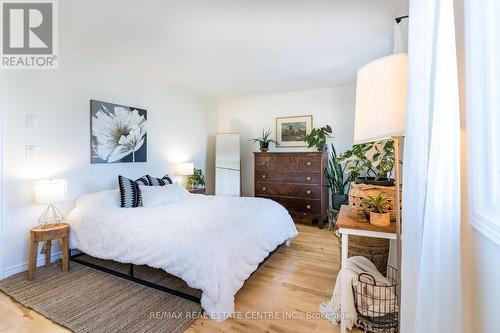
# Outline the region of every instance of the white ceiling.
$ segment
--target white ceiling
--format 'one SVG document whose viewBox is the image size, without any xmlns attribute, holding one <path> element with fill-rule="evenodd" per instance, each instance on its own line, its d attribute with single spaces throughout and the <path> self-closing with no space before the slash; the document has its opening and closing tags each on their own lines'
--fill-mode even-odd
<svg viewBox="0 0 500 333">
<path fill-rule="evenodd" d="M 113 64 L 139 70 L 147 77 L 148 73 L 161 74 L 167 81 L 214 98 L 220 99 L 293 90 L 317 88 L 354 82 L 357 69 L 365 63 L 391 52 L 393 17 L 408 13 L 408 0 L 150 0 L 146 1 L 132 0 L 72 0 L 59 2 L 60 32 L 60 47 L 73 47 Z"/>
</svg>

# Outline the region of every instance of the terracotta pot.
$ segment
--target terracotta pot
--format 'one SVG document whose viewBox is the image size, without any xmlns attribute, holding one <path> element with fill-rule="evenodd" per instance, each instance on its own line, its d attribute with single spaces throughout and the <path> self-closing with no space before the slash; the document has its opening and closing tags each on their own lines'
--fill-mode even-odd
<svg viewBox="0 0 500 333">
<path fill-rule="evenodd" d="M 381 227 L 385 227 L 390 225 L 390 214 L 388 213 L 377 213 L 372 211 L 371 213 L 370 211 L 370 224 Z"/>
</svg>

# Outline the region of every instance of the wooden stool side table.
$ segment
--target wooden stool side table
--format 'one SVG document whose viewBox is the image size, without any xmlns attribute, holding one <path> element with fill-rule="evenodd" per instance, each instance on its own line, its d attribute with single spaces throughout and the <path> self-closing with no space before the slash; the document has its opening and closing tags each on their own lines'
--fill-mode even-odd
<svg viewBox="0 0 500 333">
<path fill-rule="evenodd" d="M 62 262 L 62 271 L 69 271 L 69 225 L 65 223 L 58 224 L 49 224 L 43 228 L 41 225 L 30 230 L 30 245 L 29 254 L 28 277 L 29 281 L 35 278 L 37 262 L 38 248 L 38 242 L 45 242 L 45 256 L 46 254 L 45 264 L 47 267 L 51 265 L 51 240 L 61 239 L 61 247 L 63 259 Z"/>
</svg>

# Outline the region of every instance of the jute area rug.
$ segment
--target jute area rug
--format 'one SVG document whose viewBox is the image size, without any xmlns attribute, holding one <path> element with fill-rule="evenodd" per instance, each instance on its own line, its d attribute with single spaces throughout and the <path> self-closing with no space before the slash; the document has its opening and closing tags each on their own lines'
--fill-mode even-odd
<svg viewBox="0 0 500 333">
<path fill-rule="evenodd" d="M 201 312 L 200 304 L 154 289 L 72 262 L 69 272 L 61 272 L 60 261 L 49 267 L 39 267 L 34 281 L 28 281 L 26 272 L 17 274 L 0 281 L 0 289 L 21 304 L 41 314 L 47 318 L 75 332 L 109 333 L 118 332 L 183 332 L 196 318 Z M 192 294 L 199 297 L 200 291 L 189 288 L 183 281 L 167 274 L 163 271 L 143 266 L 135 266 L 135 276 Z M 117 263 L 88 257 L 89 261 L 104 263 L 109 268 L 126 271 L 128 266 Z"/>
</svg>

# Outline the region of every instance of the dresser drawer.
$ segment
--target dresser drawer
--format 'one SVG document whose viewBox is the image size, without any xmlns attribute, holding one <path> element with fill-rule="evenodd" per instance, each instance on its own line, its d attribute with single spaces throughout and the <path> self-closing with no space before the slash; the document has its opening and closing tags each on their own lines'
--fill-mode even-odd
<svg viewBox="0 0 500 333">
<path fill-rule="evenodd" d="M 308 172 L 277 172 L 255 171 L 255 181 L 277 182 L 282 183 L 287 183 L 310 184 L 321 184 L 321 179 L 322 175 L 320 173 Z"/>
<path fill-rule="evenodd" d="M 258 171 L 271 171 L 275 169 L 275 159 L 274 155 L 266 154 L 259 154 L 255 156 L 255 170 Z"/>
<path fill-rule="evenodd" d="M 309 185 L 287 184 L 264 182 L 256 182 L 255 187 L 255 193 L 258 195 L 284 196 L 291 197 L 304 198 L 308 198 L 321 199 L 321 185 Z"/>
<path fill-rule="evenodd" d="M 274 196 L 260 195 L 259 196 L 274 200 L 284 206 L 289 212 L 298 213 L 321 214 L 321 200 L 313 199 L 309 199 L 287 198 Z"/>
<path fill-rule="evenodd" d="M 297 170 L 302 171 L 318 171 L 322 172 L 325 171 L 321 169 L 321 155 L 301 155 L 303 156 L 298 156 L 297 160 Z"/>
<path fill-rule="evenodd" d="M 284 154 L 282 155 L 276 155 L 275 160 L 275 170 L 278 171 L 285 171 L 283 172 L 292 171 L 296 171 L 297 169 L 297 157 L 296 155 L 288 154 Z"/>
</svg>

